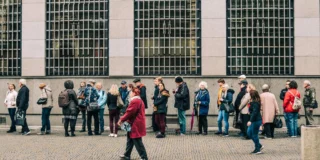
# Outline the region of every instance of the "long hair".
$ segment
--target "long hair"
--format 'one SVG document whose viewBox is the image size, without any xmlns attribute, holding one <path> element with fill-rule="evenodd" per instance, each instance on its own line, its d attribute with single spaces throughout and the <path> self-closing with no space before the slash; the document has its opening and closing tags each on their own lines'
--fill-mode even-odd
<svg viewBox="0 0 320 160">
<path fill-rule="evenodd" d="M 256 90 L 256 87 L 252 84 L 250 84 L 246 87 L 250 88 L 250 90 Z"/>
<path fill-rule="evenodd" d="M 116 96 L 120 95 L 118 88 L 119 87 L 115 84 L 113 84 L 110 89 L 109 92 L 111 95 L 115 95 Z"/>
<path fill-rule="evenodd" d="M 259 91 L 253 90 L 251 90 L 250 93 L 250 95 L 252 102 L 259 102 L 260 104 L 260 96 L 258 92 Z"/>
</svg>

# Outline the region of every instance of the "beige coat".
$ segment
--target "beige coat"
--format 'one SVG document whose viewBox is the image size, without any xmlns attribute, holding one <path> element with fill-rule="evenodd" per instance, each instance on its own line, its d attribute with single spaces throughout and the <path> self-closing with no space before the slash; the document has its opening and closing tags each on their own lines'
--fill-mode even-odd
<svg viewBox="0 0 320 160">
<path fill-rule="evenodd" d="M 261 94 L 260 93 L 261 103 L 261 107 L 263 123 L 273 123 L 275 115 L 278 114 L 279 114 L 279 109 L 275 95 L 269 92 L 265 92 Z"/>
<path fill-rule="evenodd" d="M 241 112 L 241 114 L 249 114 L 249 110 L 248 105 L 250 101 L 251 97 L 250 98 L 250 93 L 246 93 L 241 100 L 241 103 L 239 107 L 239 110 L 242 109 Z"/>
<path fill-rule="evenodd" d="M 53 100 L 52 91 L 49 87 L 45 87 L 45 88 L 41 90 L 41 94 L 40 98 L 47 98 L 47 103 L 43 105 L 42 104 L 42 108 L 52 108 L 53 106 Z"/>
</svg>

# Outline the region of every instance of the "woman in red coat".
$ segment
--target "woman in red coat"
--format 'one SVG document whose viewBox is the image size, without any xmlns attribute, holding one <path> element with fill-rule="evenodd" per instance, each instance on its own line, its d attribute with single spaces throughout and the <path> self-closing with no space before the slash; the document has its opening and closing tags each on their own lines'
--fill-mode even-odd
<svg viewBox="0 0 320 160">
<path fill-rule="evenodd" d="M 121 159 L 129 160 L 130 158 L 133 147 L 135 146 L 141 158 L 142 159 L 147 160 L 147 154 L 144 145 L 142 141 L 142 137 L 146 135 L 146 131 L 145 110 L 145 106 L 141 98 L 140 97 L 140 90 L 137 88 L 133 88 L 131 93 L 130 94 L 130 98 L 131 98 L 129 106 L 127 108 L 126 112 L 120 119 L 118 123 L 119 126 L 124 122 L 126 121 L 131 124 L 131 132 L 127 132 L 127 144 L 125 154 L 120 156 Z"/>
<path fill-rule="evenodd" d="M 289 132 L 289 136 L 293 138 L 297 137 L 297 129 L 298 125 L 297 123 L 299 108 L 298 110 L 294 110 L 293 107 L 295 97 L 296 95 L 299 99 L 300 98 L 300 94 L 297 89 L 298 87 L 297 83 L 295 81 L 291 81 L 289 84 L 289 90 L 286 92 L 283 105 L 284 111 L 285 112 L 289 122 L 287 128 L 288 126 Z"/>
</svg>

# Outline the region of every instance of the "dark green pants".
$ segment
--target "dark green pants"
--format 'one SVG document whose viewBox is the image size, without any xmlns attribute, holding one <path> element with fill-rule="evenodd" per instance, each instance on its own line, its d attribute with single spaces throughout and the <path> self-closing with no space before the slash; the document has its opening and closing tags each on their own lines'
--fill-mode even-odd
<svg viewBox="0 0 320 160">
<path fill-rule="evenodd" d="M 142 141 L 142 138 L 133 138 L 135 139 L 130 138 L 129 133 L 127 133 L 127 140 L 126 151 L 124 155 L 130 159 L 132 150 L 134 146 L 135 146 L 138 153 L 141 158 L 141 159 L 148 160 L 146 151 L 144 145 Z"/>
</svg>

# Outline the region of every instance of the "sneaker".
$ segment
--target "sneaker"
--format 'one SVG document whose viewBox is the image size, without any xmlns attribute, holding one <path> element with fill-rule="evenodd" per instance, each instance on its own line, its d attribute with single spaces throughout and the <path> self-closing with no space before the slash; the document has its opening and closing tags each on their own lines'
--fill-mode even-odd
<svg viewBox="0 0 320 160">
<path fill-rule="evenodd" d="M 6 132 L 8 133 L 13 133 L 17 131 L 15 130 L 11 130 L 11 129 Z"/>
<path fill-rule="evenodd" d="M 36 135 L 45 135 L 45 133 L 46 132 L 42 131 L 41 132 Z"/>
<path fill-rule="evenodd" d="M 109 134 L 109 137 L 114 137 L 114 134 L 110 133 L 112 134 Z"/>
<path fill-rule="evenodd" d="M 88 132 L 88 136 L 93 136 L 93 133 L 92 132 Z"/>
<path fill-rule="evenodd" d="M 202 135 L 206 136 L 207 135 L 209 134 L 206 132 L 205 131 Z"/>
<path fill-rule="evenodd" d="M 32 132 L 30 131 L 22 133 L 22 135 L 28 135 Z"/>
<path fill-rule="evenodd" d="M 81 130 L 78 132 L 86 132 L 86 130 Z"/>
<path fill-rule="evenodd" d="M 130 160 L 130 158 L 125 156 L 126 155 L 121 155 L 119 156 L 121 160 Z"/>
<path fill-rule="evenodd" d="M 291 136 L 291 138 L 297 138 L 297 136 Z"/>
<path fill-rule="evenodd" d="M 118 137 L 117 134 L 114 134 L 114 137 L 117 138 Z"/>
<path fill-rule="evenodd" d="M 222 133 L 223 132 L 218 132 L 220 131 L 213 133 L 216 135 L 221 135 Z"/>
<path fill-rule="evenodd" d="M 253 154 L 261 154 L 262 152 L 260 150 L 256 149 L 252 152 L 250 153 Z"/>
<path fill-rule="evenodd" d="M 201 135 L 203 133 L 201 132 L 197 132 L 196 135 Z"/>
<path fill-rule="evenodd" d="M 230 135 L 227 133 L 223 133 L 224 138 L 225 137 L 228 137 Z"/>
<path fill-rule="evenodd" d="M 260 145 L 260 153 L 264 148 L 264 146 L 262 145 Z"/>
<path fill-rule="evenodd" d="M 158 138 L 165 138 L 165 137 L 163 134 L 159 134 L 155 137 Z"/>
<path fill-rule="evenodd" d="M 185 134 L 181 133 L 180 132 L 180 136 L 185 136 Z"/>
<path fill-rule="evenodd" d="M 51 132 L 52 131 L 48 130 L 44 133 L 47 134 L 51 134 Z"/>
<path fill-rule="evenodd" d="M 269 139 L 270 140 L 274 138 L 268 137 L 265 136 L 264 139 Z"/>
</svg>

